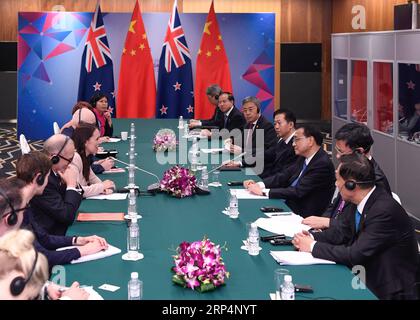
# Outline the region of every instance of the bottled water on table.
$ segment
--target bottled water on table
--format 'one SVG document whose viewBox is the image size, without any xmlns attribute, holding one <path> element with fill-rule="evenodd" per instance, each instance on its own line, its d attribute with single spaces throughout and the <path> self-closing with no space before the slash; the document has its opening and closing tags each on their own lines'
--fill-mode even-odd
<svg viewBox="0 0 420 320">
<path fill-rule="evenodd" d="M 127 211 L 129 217 L 132 218 L 137 217 L 136 197 L 135 190 L 136 189 L 130 189 L 129 198 L 128 210 Z"/>
<path fill-rule="evenodd" d="M 248 236 L 248 251 L 249 255 L 253 255 L 254 256 L 259 254 L 259 237 L 259 232 L 256 224 L 255 223 L 251 223 Z"/>
<path fill-rule="evenodd" d="M 187 124 L 185 125 L 184 126 L 184 135 L 186 138 L 189 134 L 189 128 Z"/>
<path fill-rule="evenodd" d="M 292 276 L 290 275 L 285 275 L 284 278 L 284 282 L 282 286 L 281 293 L 281 300 L 295 300 L 295 290 L 294 286 L 292 282 Z"/>
<path fill-rule="evenodd" d="M 133 256 L 133 257 L 138 255 L 139 247 L 139 227 L 137 222 L 137 218 L 132 218 L 131 221 L 128 232 L 127 241 L 127 247 L 129 256 Z"/>
<path fill-rule="evenodd" d="M 179 118 L 179 122 L 178 127 L 179 129 L 183 129 L 184 127 L 184 125 L 183 116 L 180 116 Z"/>
<path fill-rule="evenodd" d="M 142 298 L 143 285 L 142 281 L 138 279 L 138 273 L 136 272 L 132 272 L 130 281 L 128 283 L 128 300 L 141 300 Z"/>
<path fill-rule="evenodd" d="M 231 192 L 229 208 L 229 217 L 234 219 L 238 218 L 239 214 L 238 205 L 238 200 L 236 194 L 236 192 Z"/>
<path fill-rule="evenodd" d="M 130 128 L 130 137 L 131 139 L 135 139 L 135 127 L 134 123 L 131 123 Z"/>
<path fill-rule="evenodd" d="M 201 186 L 205 188 L 208 188 L 208 174 L 207 167 L 205 166 L 202 167 L 201 176 Z"/>
<path fill-rule="evenodd" d="M 129 175 L 128 183 L 128 187 L 131 188 L 135 188 L 135 168 L 134 164 L 130 164 L 128 170 L 128 177 Z"/>
</svg>

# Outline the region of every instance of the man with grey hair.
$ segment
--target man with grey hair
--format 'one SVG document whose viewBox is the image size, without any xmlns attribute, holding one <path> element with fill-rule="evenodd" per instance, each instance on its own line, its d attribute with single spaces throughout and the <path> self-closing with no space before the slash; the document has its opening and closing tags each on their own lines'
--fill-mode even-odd
<svg viewBox="0 0 420 320">
<path fill-rule="evenodd" d="M 259 99 L 250 95 L 242 100 L 242 112 L 247 124 L 243 127 L 242 142 L 232 141 L 226 143 L 231 153 L 238 154 L 246 152 L 243 163 L 237 162 L 229 162 L 228 166 L 247 166 L 254 167 L 255 174 L 261 174 L 264 169 L 264 163 L 265 153 L 276 144 L 277 140 L 273 124 L 264 117 L 261 113 L 261 103 Z"/>
<path fill-rule="evenodd" d="M 56 134 L 47 139 L 44 144 L 44 152 L 50 157 L 52 164 L 51 173 L 49 176 L 47 185 L 42 194 L 34 197 L 30 202 L 34 216 L 35 222 L 49 234 L 58 235 L 65 235 L 68 226 L 72 224 L 82 199 L 82 190 L 78 188 L 78 172 L 69 165 L 72 161 L 75 151 L 75 147 L 73 142 L 69 137 L 62 134 Z"/>
<path fill-rule="evenodd" d="M 219 123 L 223 122 L 223 114 L 219 108 L 218 105 L 218 101 L 219 97 L 222 92 L 222 90 L 220 86 L 216 84 L 214 84 L 207 87 L 206 92 L 207 97 L 210 103 L 215 106 L 215 110 L 213 115 L 211 119 L 199 121 L 201 120 L 199 120 L 191 119 L 189 125 L 190 129 L 203 126 L 206 127 L 219 127 Z"/>
</svg>

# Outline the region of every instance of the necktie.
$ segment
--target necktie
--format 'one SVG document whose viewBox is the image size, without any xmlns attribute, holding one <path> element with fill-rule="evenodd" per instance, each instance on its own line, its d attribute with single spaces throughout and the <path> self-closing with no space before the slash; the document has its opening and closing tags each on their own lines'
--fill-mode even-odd
<svg viewBox="0 0 420 320">
<path fill-rule="evenodd" d="M 224 128 L 226 128 L 228 119 L 228 115 L 224 114 Z"/>
<path fill-rule="evenodd" d="M 252 130 L 254 125 L 253 123 L 249 123 L 247 126 L 248 131 L 247 136 L 246 142 L 246 146 L 250 146 L 251 143 L 253 130 Z"/>
<path fill-rule="evenodd" d="M 332 217 L 330 218 L 334 218 L 336 217 L 342 212 L 345 202 L 343 199 L 340 199 L 339 205 L 337 207 L 332 214 Z"/>
<path fill-rule="evenodd" d="M 356 209 L 355 216 L 355 222 L 356 234 L 359 230 L 359 225 L 361 218 L 361 213 L 357 210 Z"/>
<path fill-rule="evenodd" d="M 300 178 L 306 169 L 307 165 L 305 160 L 303 163 L 302 169 L 298 177 L 292 182 L 291 186 L 294 187 L 297 185 Z"/>
</svg>

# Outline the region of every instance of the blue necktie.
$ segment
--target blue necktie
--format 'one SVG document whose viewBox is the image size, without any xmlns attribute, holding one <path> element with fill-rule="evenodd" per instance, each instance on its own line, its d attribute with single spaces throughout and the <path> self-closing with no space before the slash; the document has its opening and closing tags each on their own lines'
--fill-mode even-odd
<svg viewBox="0 0 420 320">
<path fill-rule="evenodd" d="M 302 169 L 298 177 L 292 182 L 291 186 L 294 187 L 297 185 L 300 178 L 303 174 L 306 169 L 307 165 L 306 166 L 306 161 L 304 161 L 303 164 Z"/>
<path fill-rule="evenodd" d="M 228 115 L 224 114 L 224 128 L 226 128 L 228 119 Z"/>
<path fill-rule="evenodd" d="M 361 213 L 357 210 L 356 209 L 355 216 L 355 220 L 356 234 L 359 230 L 359 226 L 361 218 Z"/>
</svg>

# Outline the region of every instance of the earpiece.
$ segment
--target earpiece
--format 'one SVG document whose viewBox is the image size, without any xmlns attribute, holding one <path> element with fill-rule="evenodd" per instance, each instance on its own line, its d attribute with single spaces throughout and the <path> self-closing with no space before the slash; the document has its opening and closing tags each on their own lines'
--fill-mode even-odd
<svg viewBox="0 0 420 320">
<path fill-rule="evenodd" d="M 363 181 L 347 180 L 344 185 L 347 190 L 352 191 L 356 188 L 357 185 L 366 184 L 371 184 L 376 182 L 374 181 Z"/>
<path fill-rule="evenodd" d="M 16 211 L 11 202 L 10 199 L 4 191 L 0 188 L 0 194 L 6 201 L 11 210 L 11 212 L 6 219 L 6 223 L 11 227 L 15 225 L 18 221 L 18 217 Z"/>
<path fill-rule="evenodd" d="M 64 149 L 66 145 L 70 139 L 67 135 L 65 141 L 63 145 L 59 151 L 56 155 L 52 155 L 51 160 L 51 161 L 53 165 L 57 164 L 60 160 L 60 155 L 61 153 Z"/>
<path fill-rule="evenodd" d="M 17 277 L 13 279 L 10 285 L 10 291 L 13 296 L 17 296 L 21 294 L 24 290 L 26 285 L 30 280 L 35 270 L 38 258 L 38 253 L 35 249 L 35 258 L 30 272 L 26 280 L 24 277 Z"/>
<path fill-rule="evenodd" d="M 40 174 L 36 179 L 36 183 L 40 186 L 42 186 L 43 185 L 45 180 L 45 176 L 43 176 Z"/>
</svg>

